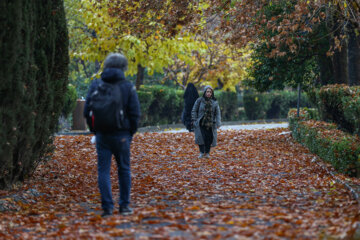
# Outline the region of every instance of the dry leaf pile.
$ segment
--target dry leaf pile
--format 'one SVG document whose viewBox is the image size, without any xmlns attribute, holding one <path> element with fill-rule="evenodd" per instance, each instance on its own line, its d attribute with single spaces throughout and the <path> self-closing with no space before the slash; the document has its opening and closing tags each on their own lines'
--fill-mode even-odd
<svg viewBox="0 0 360 240">
<path fill-rule="evenodd" d="M 131 147 L 132 155 L 132 206 L 135 212 L 132 216 L 119 216 L 117 209 L 112 217 L 101 218 L 100 197 L 97 185 L 96 158 L 95 146 L 90 143 L 90 136 L 62 136 L 55 139 L 56 151 L 51 161 L 39 167 L 33 178 L 15 192 L 1 192 L 1 201 L 9 204 L 13 202 L 16 208 L 2 212 L 0 216 L 0 238 L 12 239 L 43 238 L 72 239 L 244 239 L 294 239 L 345 238 L 354 234 L 360 221 L 359 214 L 359 206 L 346 187 L 338 183 L 322 168 L 313 162 L 314 155 L 293 140 L 287 129 L 275 129 L 271 130 L 241 131 L 218 131 L 218 146 L 212 149 L 210 158 L 198 159 L 198 147 L 194 144 L 192 133 L 150 133 L 136 134 Z M 116 203 L 118 197 L 118 189 L 115 163 L 113 161 L 112 176 L 113 199 Z M 8 197 L 21 193 L 21 198 Z M 360 184 L 359 179 L 349 179 L 355 183 Z M 339 178 L 346 178 L 339 174 Z"/>
</svg>

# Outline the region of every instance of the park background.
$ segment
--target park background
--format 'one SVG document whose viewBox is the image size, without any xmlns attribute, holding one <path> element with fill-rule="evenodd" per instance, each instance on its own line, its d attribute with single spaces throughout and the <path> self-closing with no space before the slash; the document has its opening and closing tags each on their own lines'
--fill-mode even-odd
<svg viewBox="0 0 360 240">
<path fill-rule="evenodd" d="M 337 128 L 354 137 L 359 135 L 359 90 L 356 86 L 360 84 L 359 7 L 358 1 L 224 1 L 181 1 L 174 3 L 170 1 L 137 1 L 132 3 L 120 1 L 94 1 L 60 0 L 42 5 L 27 4 L 20 7 L 21 0 L 3 3 L 7 20 L 2 23 L 5 30 L 1 36 L 2 48 L 1 119 L 3 123 L 1 129 L 1 159 L 4 163 L 1 167 L 0 187 L 4 188 L 24 179 L 51 153 L 54 133 L 72 130 L 73 112 L 78 100 L 84 99 L 91 81 L 101 75 L 103 59 L 111 52 L 121 52 L 130 60 L 126 78 L 136 86 L 141 104 L 141 126 L 180 123 L 183 106 L 183 92 L 189 82 L 194 83 L 200 93 L 204 85 L 212 85 L 220 104 L 223 122 L 234 121 L 287 118 L 290 109 L 298 106 L 297 117 L 301 117 L 299 107 L 306 107 L 313 119 L 337 124 Z M 354 151 L 351 162 L 356 173 L 357 151 Z"/>
<path fill-rule="evenodd" d="M 310 151 L 333 166 L 336 171 L 351 178 L 359 177 L 360 167 L 360 34 L 360 9 L 358 0 L 276 1 L 227 0 L 175 1 L 160 0 L 152 1 L 65 0 L 41 1 L 5 0 L 0 3 L 1 50 L 0 81 L 1 104 L 0 115 L 0 187 L 4 192 L 18 188 L 46 163 L 54 163 L 56 133 L 72 130 L 73 112 L 79 99 L 83 99 L 92 80 L 100 76 L 104 59 L 109 52 L 121 52 L 130 60 L 126 78 L 133 82 L 140 98 L 142 114 L 141 126 L 179 123 L 183 104 L 183 92 L 189 82 L 194 83 L 200 92 L 204 85 L 212 85 L 220 104 L 223 121 L 278 119 L 287 118 L 292 139 L 298 141 Z"/>
<path fill-rule="evenodd" d="M 75 115 L 71 114 L 78 99 L 85 99 L 89 83 L 101 74 L 103 58 L 110 52 L 121 52 L 130 59 L 127 77 L 137 88 L 142 112 L 140 127 L 179 124 L 184 103 L 183 94 L 188 83 L 195 84 L 201 96 L 204 85 L 212 85 L 219 103 L 223 122 L 239 122 L 259 120 L 270 121 L 289 121 L 293 136 L 338 169 L 356 177 L 359 171 L 359 148 L 355 147 L 360 130 L 359 97 L 360 70 L 359 4 L 355 1 L 271 1 L 267 2 L 231 1 L 219 2 L 213 5 L 207 1 L 173 3 L 162 1 L 151 4 L 142 1 L 134 3 L 114 2 L 88 2 L 67 0 L 65 4 L 69 34 L 69 75 L 66 98 L 58 131 L 69 131 L 74 120 L 81 118 L 82 108 L 76 108 Z M 340 133 L 323 134 L 329 129 L 342 131 L 340 143 L 336 136 Z M 321 128 L 318 122 L 307 122 L 303 126 L 292 119 L 321 121 Z M 316 136 L 324 136 L 319 141 L 311 140 Z M 298 108 L 294 116 L 291 108 Z M 322 151 L 324 145 L 329 145 L 326 151 Z M 83 130 L 86 122 L 82 118 Z"/>
<path fill-rule="evenodd" d="M 243 1 L 229 1 L 218 9 L 206 1 L 196 3 L 171 5 L 167 3 L 161 6 L 162 1 L 151 6 L 141 2 L 135 4 L 113 3 L 88 3 L 77 1 L 65 1 L 70 39 L 70 51 L 69 84 L 59 130 L 69 130 L 74 126 L 72 117 L 76 99 L 84 99 L 91 80 L 100 76 L 102 61 L 108 52 L 122 52 L 131 60 L 127 78 L 136 85 L 142 108 L 141 126 L 169 124 L 179 123 L 184 100 L 182 96 L 188 82 L 193 82 L 201 92 L 202 87 L 209 84 L 218 90 L 216 94 L 221 106 L 223 121 L 236 121 L 266 119 L 286 119 L 289 108 L 297 107 L 299 97 L 300 106 L 310 108 L 316 107 L 315 99 L 309 99 L 307 94 L 299 96 L 299 90 L 306 93 L 326 84 L 343 83 L 356 86 L 359 81 L 358 67 L 359 63 L 357 24 L 355 23 L 357 6 L 335 3 L 329 6 L 319 3 L 315 4 L 304 2 L 299 3 L 282 1 L 277 1 L 262 5 L 248 4 Z M 77 115 L 81 115 L 81 110 L 77 109 Z M 135 12 L 131 17 L 127 12 Z"/>
</svg>

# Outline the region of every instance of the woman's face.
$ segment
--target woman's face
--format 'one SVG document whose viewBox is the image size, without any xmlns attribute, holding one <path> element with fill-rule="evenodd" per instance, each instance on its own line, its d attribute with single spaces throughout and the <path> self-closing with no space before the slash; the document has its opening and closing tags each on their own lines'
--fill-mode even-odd
<svg viewBox="0 0 360 240">
<path fill-rule="evenodd" d="M 208 88 L 205 93 L 205 95 L 208 99 L 209 98 L 212 96 L 212 90 L 209 88 Z"/>
</svg>

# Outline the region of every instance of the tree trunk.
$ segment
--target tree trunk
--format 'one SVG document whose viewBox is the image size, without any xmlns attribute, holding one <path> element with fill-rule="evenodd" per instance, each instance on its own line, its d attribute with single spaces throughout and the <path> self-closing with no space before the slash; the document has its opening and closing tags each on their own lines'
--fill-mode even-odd
<svg viewBox="0 0 360 240">
<path fill-rule="evenodd" d="M 349 83 L 348 78 L 347 52 L 347 44 L 343 44 L 342 48 L 341 49 L 335 50 L 335 52 L 332 58 L 333 68 L 334 72 L 333 70 L 334 79 L 335 83 L 342 84 L 347 84 Z"/>
<path fill-rule="evenodd" d="M 360 35 L 356 37 L 356 34 L 353 28 L 351 28 L 349 33 L 348 46 L 348 64 L 349 84 L 352 85 L 360 85 Z"/>
<path fill-rule="evenodd" d="M 185 68 L 185 74 L 183 75 L 182 82 L 182 87 L 183 85 L 185 90 L 185 86 L 186 87 L 189 80 L 189 78 L 191 71 L 190 66 L 187 64 Z"/>
<path fill-rule="evenodd" d="M 322 86 L 325 85 L 329 84 L 334 83 L 334 79 L 333 72 L 332 62 L 330 58 L 325 55 L 327 54 L 323 54 L 323 55 L 318 56 L 318 63 L 320 71 L 320 83 Z"/>
<path fill-rule="evenodd" d="M 339 19 L 341 18 L 338 10 L 335 6 L 335 8 L 329 8 L 327 13 L 328 17 L 327 24 L 330 33 L 331 33 L 329 42 L 333 49 L 333 54 L 331 58 L 333 70 L 332 75 L 333 73 L 334 79 L 334 83 L 342 84 L 348 84 L 348 78 L 347 55 L 347 42 L 341 37 L 345 34 L 343 31 L 344 27 Z M 341 43 L 337 43 L 338 40 Z"/>
<path fill-rule="evenodd" d="M 136 78 L 136 89 L 139 90 L 141 85 L 143 84 L 144 78 L 145 69 L 142 65 L 141 67 L 141 64 L 138 64 L 138 70 Z"/>
<path fill-rule="evenodd" d="M 343 84 L 348 84 L 348 80 L 347 53 L 347 42 L 341 37 L 344 33 L 342 32 L 343 28 L 344 27 L 340 25 L 339 20 L 340 16 L 338 16 L 338 12 L 333 12 L 332 23 L 331 22 L 332 30 L 333 34 L 330 41 L 330 46 L 336 47 L 336 40 L 341 41 L 338 49 L 334 49 L 334 53 L 331 59 L 332 59 L 333 71 L 334 79 L 334 83 Z"/>
</svg>

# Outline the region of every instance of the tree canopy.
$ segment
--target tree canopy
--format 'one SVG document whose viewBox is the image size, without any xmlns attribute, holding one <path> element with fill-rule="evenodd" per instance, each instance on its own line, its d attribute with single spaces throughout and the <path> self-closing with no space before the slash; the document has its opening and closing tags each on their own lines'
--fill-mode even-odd
<svg viewBox="0 0 360 240">
<path fill-rule="evenodd" d="M 341 65 L 334 54 L 342 55 L 345 40 L 350 32 L 359 35 L 359 1 L 319 0 L 308 1 L 282 0 L 267 1 L 263 0 L 200 0 L 181 1 L 159 0 L 118 1 L 102 0 L 66 0 L 68 7 L 69 25 L 72 38 L 71 56 L 76 59 L 100 63 L 109 52 L 120 51 L 130 59 L 128 74 L 135 75 L 145 68 L 150 75 L 156 72 L 163 73 L 166 79 L 170 79 L 183 87 L 189 82 L 200 84 L 211 84 L 215 87 L 223 87 L 231 89 L 242 80 L 248 78 L 249 60 L 249 43 L 254 49 L 265 44 L 268 48 L 265 58 L 270 59 L 281 58 L 302 62 L 304 51 L 311 51 L 325 41 L 331 42 L 322 49 L 322 62 L 334 65 Z M 332 74 L 325 74 L 332 66 L 322 66 L 320 71 L 323 79 Z M 314 33 L 321 25 L 325 25 L 328 31 Z M 278 12 L 268 12 L 272 7 L 278 7 Z"/>
<path fill-rule="evenodd" d="M 180 1 L 175 3 L 171 1 L 135 1 L 131 2 L 125 1 L 77 1 L 67 0 L 70 31 L 73 38 L 71 56 L 76 59 L 94 62 L 101 62 L 109 52 L 120 51 L 129 58 L 129 69 L 127 73 L 131 75 L 138 74 L 139 66 L 146 68 L 149 75 L 155 72 L 164 73 L 166 78 L 176 82 L 184 88 L 188 82 L 203 83 L 209 83 L 216 87 L 219 80 L 224 88 L 234 90 L 234 87 L 245 73 L 243 61 L 234 61 L 241 57 L 243 50 L 232 50 L 222 41 L 220 42 L 211 36 L 214 30 L 208 23 L 205 12 L 209 9 L 209 4 L 205 1 Z M 174 73 L 171 68 L 182 66 Z M 184 81 L 180 81 L 185 75 L 189 77 Z M 200 35 L 201 31 L 208 35 Z M 231 67 L 235 70 L 230 71 Z"/>
</svg>

